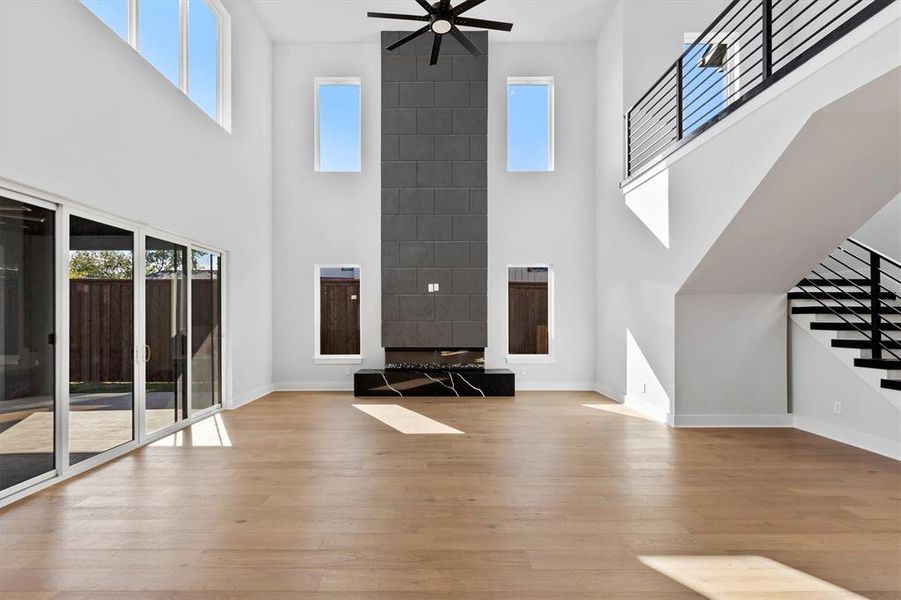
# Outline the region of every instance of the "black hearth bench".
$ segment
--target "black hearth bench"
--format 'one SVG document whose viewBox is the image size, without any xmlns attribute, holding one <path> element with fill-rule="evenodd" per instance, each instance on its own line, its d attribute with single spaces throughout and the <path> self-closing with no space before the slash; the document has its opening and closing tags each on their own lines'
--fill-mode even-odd
<svg viewBox="0 0 901 600">
<path fill-rule="evenodd" d="M 515 376 L 512 370 L 504 369 L 469 370 L 459 371 L 420 371 L 363 369 L 354 373 L 354 395 L 360 397 L 413 397 L 417 396 L 438 397 L 511 397 L 515 395 Z"/>
</svg>

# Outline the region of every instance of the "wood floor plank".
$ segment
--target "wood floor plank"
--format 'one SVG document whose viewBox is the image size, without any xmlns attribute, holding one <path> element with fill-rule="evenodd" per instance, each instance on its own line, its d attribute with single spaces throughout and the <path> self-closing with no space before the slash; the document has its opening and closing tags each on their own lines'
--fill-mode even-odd
<svg viewBox="0 0 901 600">
<path fill-rule="evenodd" d="M 862 597 L 901 600 L 901 469 L 895 461 L 792 429 L 671 429 L 622 410 L 595 393 L 533 392 L 510 399 L 404 399 L 401 405 L 467 433 L 453 436 L 404 436 L 353 408 L 356 399 L 345 393 L 277 393 L 221 416 L 232 445 L 225 447 L 178 445 L 175 440 L 139 450 L 0 510 L 0 596 L 5 600 L 281 600 L 292 599 L 581 600 L 684 600 L 706 596 L 743 600 L 815 600 Z M 706 561 L 726 560 L 732 574 L 724 579 Z M 677 567 L 691 556 L 699 557 L 690 573 Z"/>
</svg>

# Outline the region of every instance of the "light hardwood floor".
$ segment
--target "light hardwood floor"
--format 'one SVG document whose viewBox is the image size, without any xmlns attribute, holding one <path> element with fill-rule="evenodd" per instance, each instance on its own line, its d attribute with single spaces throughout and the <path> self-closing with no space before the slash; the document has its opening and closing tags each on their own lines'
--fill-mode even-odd
<svg viewBox="0 0 901 600">
<path fill-rule="evenodd" d="M 518 599 L 756 599 L 901 598 L 901 469 L 895 461 L 794 430 L 674 430 L 606 406 L 601 396 L 587 393 L 524 393 L 516 399 L 402 399 L 399 404 L 462 431 L 465 435 L 405 436 L 354 407 L 349 394 L 278 393 L 222 416 L 230 447 L 216 447 L 218 436 L 182 434 L 180 440 L 139 450 L 80 477 L 49 488 L 0 512 L 0 597 L 6 599 L 226 599 L 241 598 Z"/>
</svg>

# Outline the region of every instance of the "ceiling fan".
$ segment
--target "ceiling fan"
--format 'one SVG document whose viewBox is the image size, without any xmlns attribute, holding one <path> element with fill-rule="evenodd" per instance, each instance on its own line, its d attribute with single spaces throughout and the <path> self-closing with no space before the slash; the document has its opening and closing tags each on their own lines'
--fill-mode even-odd
<svg viewBox="0 0 901 600">
<path fill-rule="evenodd" d="M 494 21 L 470 18 L 460 16 L 465 12 L 485 2 L 485 0 L 466 0 L 455 7 L 451 7 L 451 0 L 440 0 L 433 5 L 424 0 L 414 0 L 428 13 L 422 16 L 390 13 L 368 12 L 368 17 L 416 21 L 427 21 L 428 24 L 387 47 L 390 52 L 430 31 L 435 34 L 429 65 L 437 64 L 444 35 L 450 34 L 475 57 L 483 54 L 457 26 L 462 26 L 504 31 L 511 31 L 513 27 L 512 23 Z"/>
</svg>

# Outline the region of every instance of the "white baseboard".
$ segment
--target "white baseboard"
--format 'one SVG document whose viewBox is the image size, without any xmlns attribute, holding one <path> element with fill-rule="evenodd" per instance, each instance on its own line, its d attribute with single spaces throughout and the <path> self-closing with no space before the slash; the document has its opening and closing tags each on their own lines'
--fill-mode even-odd
<svg viewBox="0 0 901 600">
<path fill-rule="evenodd" d="M 524 381 L 517 377 L 516 384 L 516 391 L 595 391 L 595 383 L 585 382 L 553 382 L 531 381 Z"/>
<path fill-rule="evenodd" d="M 733 415 L 710 415 L 706 414 L 686 415 L 672 415 L 672 426 L 677 427 L 712 428 L 780 428 L 793 426 L 793 419 L 791 414 L 787 414 Z"/>
<path fill-rule="evenodd" d="M 272 384 L 261 386 L 232 398 L 230 403 L 225 407 L 228 409 L 236 409 L 246 405 L 271 393 L 276 390 Z"/>
<path fill-rule="evenodd" d="M 327 381 L 325 382 L 279 382 L 274 385 L 274 391 L 287 392 L 344 392 L 353 391 L 353 381 Z"/>
<path fill-rule="evenodd" d="M 794 416 L 794 425 L 797 429 L 835 441 L 849 445 L 901 461 L 901 442 L 845 428 L 812 417 Z"/>
<path fill-rule="evenodd" d="M 664 409 L 646 401 L 627 394 L 625 395 L 623 404 L 647 416 L 652 419 L 662 423 L 667 423 L 672 425 L 672 417 L 668 410 Z"/>
</svg>

